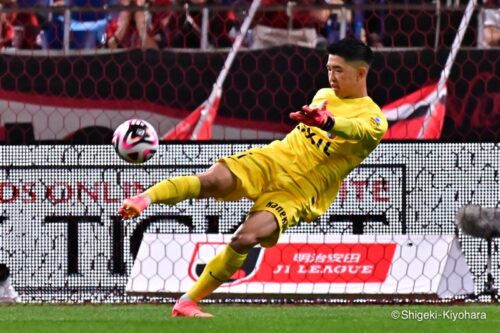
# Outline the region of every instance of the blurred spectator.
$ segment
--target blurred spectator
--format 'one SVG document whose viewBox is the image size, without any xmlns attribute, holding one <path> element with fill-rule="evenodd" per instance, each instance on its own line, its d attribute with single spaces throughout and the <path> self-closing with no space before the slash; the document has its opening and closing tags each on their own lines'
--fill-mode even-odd
<svg viewBox="0 0 500 333">
<path fill-rule="evenodd" d="M 65 0 L 65 4 L 68 6 L 75 6 L 85 8 L 95 8 L 95 10 L 90 9 L 81 11 L 72 11 L 70 20 L 70 48 L 75 49 L 94 49 L 101 46 L 103 44 L 105 31 L 107 24 L 107 19 L 108 13 L 97 9 L 103 8 L 108 4 L 109 0 Z"/>
<path fill-rule="evenodd" d="M 64 31 L 63 19 L 64 15 L 63 11 L 57 11 L 53 9 L 50 14 L 43 18 L 43 20 L 40 25 L 43 32 L 42 39 L 42 48 L 47 49 L 63 49 L 63 29 Z M 64 0 L 54 0 L 50 2 L 50 6 L 54 8 L 64 6 Z"/>
<path fill-rule="evenodd" d="M 256 19 L 256 24 L 253 29 L 253 43 L 252 48 L 264 48 L 286 44 L 291 44 L 314 48 L 323 40 L 318 32 L 325 24 L 330 14 L 329 9 L 324 9 L 298 10 L 292 9 L 294 4 L 299 5 L 319 5 L 325 3 L 320 0 L 301 0 L 293 2 L 286 0 L 262 0 L 262 6 L 283 5 L 290 6 L 286 9 L 278 11 L 266 11 L 259 13 Z"/>
<path fill-rule="evenodd" d="M 241 30 L 241 26 L 248 14 L 249 5 L 251 5 L 251 0 L 222 0 L 222 5 L 231 5 L 231 9 L 224 13 L 225 15 L 225 35 L 230 41 L 232 43 Z M 253 41 L 253 34 L 250 27 L 246 37 L 242 40 L 242 45 L 248 47 L 252 45 Z M 258 15 L 255 15 L 251 23 L 256 21 Z"/>
<path fill-rule="evenodd" d="M 142 10 L 133 11 L 129 10 L 122 10 L 115 21 L 109 22 L 107 30 L 107 46 L 112 49 L 119 48 L 140 48 L 157 49 L 158 46 L 150 34 L 148 27 L 148 23 L 146 11 Z M 146 6 L 146 0 L 120 0 L 119 4 L 123 6 Z"/>
<path fill-rule="evenodd" d="M 354 0 L 356 1 L 330 0 L 325 0 L 330 4 L 341 5 L 354 3 L 354 11 L 345 7 L 332 10 L 325 26 L 325 36 L 330 44 L 346 37 L 350 37 L 358 39 L 362 41 L 366 44 L 373 47 L 384 47 L 379 33 L 373 32 L 367 33 L 365 28 L 364 9 L 363 7 L 364 1 Z"/>
<path fill-rule="evenodd" d="M 170 23 L 169 28 L 172 34 L 171 43 L 171 47 L 198 48 L 201 46 L 202 38 L 202 11 L 198 8 L 193 8 L 193 5 L 200 6 L 208 3 L 207 0 L 180 0 L 179 4 L 184 6 L 184 11 L 180 13 L 175 13 Z M 234 25 L 235 16 L 231 11 L 227 12 L 223 11 L 211 11 L 208 24 L 207 48 L 216 47 L 229 47 L 233 44 L 230 36 L 230 32 Z"/>
<path fill-rule="evenodd" d="M 335 5 L 354 5 L 354 10 L 346 6 L 341 8 L 336 8 L 330 11 L 324 29 L 322 31 L 328 43 L 334 43 L 346 37 L 352 37 L 360 40 L 372 47 L 384 47 L 383 43 L 379 33 L 371 31 L 368 33 L 365 28 L 366 24 L 364 16 L 364 10 L 363 6 L 366 1 L 358 0 L 351 1 L 335 0 L 325 0 L 328 4 Z"/>
<path fill-rule="evenodd" d="M 12 24 L 13 17 L 12 19 L 13 14 L 4 12 L 0 12 L 0 48 L 8 47 L 12 46 L 13 41 L 15 36 L 15 30 Z M 12 7 L 14 3 L 13 1 L 8 1 L 2 0 L 0 3 L 0 8 L 5 8 Z"/>
<path fill-rule="evenodd" d="M 369 46 L 375 48 L 379 48 L 384 47 L 384 45 L 382 39 L 379 34 L 375 32 L 367 33 L 365 29 L 362 29 L 360 39 L 362 41 Z"/>
<path fill-rule="evenodd" d="M 388 13 L 388 8 L 381 8 L 377 9 L 371 8 L 365 8 L 364 13 L 364 33 L 367 45 L 374 47 L 383 47 L 385 43 L 384 37 L 385 35 L 385 20 Z M 363 4 L 372 5 L 387 5 L 389 1 L 383 0 L 365 0 Z"/>
<path fill-rule="evenodd" d="M 206 4 L 206 0 L 191 0 L 185 1 L 181 0 L 177 4 L 184 4 L 185 10 L 181 13 L 176 13 L 171 25 L 171 31 L 173 32 L 172 43 L 172 47 L 193 48 L 199 48 L 201 43 L 201 34 L 202 14 L 200 10 L 192 9 L 190 5 L 201 5 Z"/>
<path fill-rule="evenodd" d="M 13 21 L 13 25 L 15 26 L 16 32 L 15 44 L 14 47 L 21 49 L 40 49 L 41 47 L 38 41 L 38 37 L 41 30 L 38 17 L 36 14 L 27 12 L 20 12 L 15 15 L 15 19 Z"/>
<path fill-rule="evenodd" d="M 486 47 L 500 47 L 500 8 L 484 8 L 481 13 L 482 23 L 482 39 L 478 38 L 483 42 L 481 46 Z M 490 1 L 491 6 L 494 4 L 499 5 L 499 1 Z"/>
<path fill-rule="evenodd" d="M 233 43 L 236 30 L 240 28 L 239 23 L 245 19 L 238 14 L 247 14 L 242 10 L 238 11 L 235 7 L 240 4 L 244 4 L 244 1 L 240 0 L 218 0 L 216 4 L 231 5 L 234 7 L 226 11 L 222 11 L 220 10 L 212 13 L 210 20 L 210 25 L 211 41 L 215 47 L 231 47 Z"/>
<path fill-rule="evenodd" d="M 39 49 L 40 47 L 37 40 L 40 30 L 38 17 L 35 13 L 22 10 L 18 12 L 4 13 L 1 14 L 1 41 L 0 43 L 2 47 L 6 46 L 10 46 L 21 49 Z M 17 6 L 21 7 L 33 6 L 37 4 L 35 0 L 33 4 L 26 1 L 6 0 L 1 0 L 0 4 L 5 8 Z"/>
<path fill-rule="evenodd" d="M 344 8 L 340 9 L 333 9 L 329 14 L 325 27 L 325 36 L 327 39 L 328 43 L 334 43 L 347 36 L 349 32 L 352 18 L 351 11 Z M 345 2 L 342 0 L 326 0 L 327 4 L 338 5 L 343 5 Z"/>
<path fill-rule="evenodd" d="M 72 20 L 86 22 L 97 21 L 105 19 L 107 15 L 107 12 L 98 10 L 90 10 L 88 11 L 76 11 L 72 12 L 71 17 Z M 94 7 L 95 8 L 102 8 L 110 3 L 108 0 L 65 0 L 65 4 L 69 6 L 85 7 L 90 8 Z"/>
<path fill-rule="evenodd" d="M 161 48 L 167 47 L 171 45 L 172 34 L 169 28 L 170 23 L 172 18 L 174 14 L 172 10 L 157 9 L 156 6 L 167 6 L 172 4 L 172 0 L 151 0 L 151 25 L 150 34 L 155 41 L 158 47 Z"/>
<path fill-rule="evenodd" d="M 102 45 L 104 37 L 105 28 L 107 24 L 107 13 L 99 10 L 75 10 L 71 11 L 70 20 L 66 26 L 65 21 L 65 11 L 62 9 L 58 10 L 54 9 L 47 17 L 39 16 L 40 25 L 43 31 L 41 42 L 43 48 L 56 49 L 62 49 L 66 47 L 73 49 L 94 49 Z M 108 2 L 108 0 L 53 0 L 50 5 L 55 8 L 65 6 L 74 7 L 88 7 L 103 8 Z M 69 27 L 69 36 L 68 45 L 64 45 L 64 30 Z"/>
</svg>

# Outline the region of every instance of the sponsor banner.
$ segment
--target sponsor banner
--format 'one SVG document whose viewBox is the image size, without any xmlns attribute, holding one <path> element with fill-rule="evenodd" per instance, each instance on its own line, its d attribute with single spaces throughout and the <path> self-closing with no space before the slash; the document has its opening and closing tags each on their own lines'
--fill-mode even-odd
<svg viewBox="0 0 500 333">
<path fill-rule="evenodd" d="M 138 219 L 124 223 L 117 215 L 117 209 L 123 199 L 136 193 L 165 178 L 202 172 L 218 159 L 260 145 L 255 143 L 221 144 L 217 143 L 161 145 L 155 156 L 144 165 L 130 165 L 117 157 L 112 146 L 68 145 L 0 146 L 0 262 L 10 267 L 13 286 L 23 300 L 30 300 L 33 295 L 47 295 L 41 300 L 53 300 L 58 294 L 74 295 L 88 292 L 107 298 L 110 292 L 123 293 L 145 233 L 202 234 L 231 234 L 243 220 L 252 206 L 252 201 L 222 202 L 210 199 L 188 200 L 173 206 L 155 205 L 147 209 Z M 500 194 L 497 172 L 500 168 L 499 144 L 382 143 L 368 158 L 345 179 L 336 199 L 325 213 L 312 223 L 301 223 L 286 231 L 286 235 L 308 234 L 307 242 L 301 240 L 296 243 L 308 243 L 317 235 L 402 235 L 453 234 L 455 230 L 454 217 L 457 210 L 468 203 L 494 207 L 498 205 Z M 298 279 L 304 270 L 312 277 L 318 271 L 324 272 L 322 278 L 334 280 L 334 275 L 349 276 L 349 272 L 360 279 L 367 278 L 352 266 L 340 268 L 337 263 L 292 263 L 290 267 L 274 267 L 274 272 L 294 271 Z M 461 235 L 460 240 L 471 269 L 478 278 L 475 286 L 480 292 L 484 285 L 484 260 L 479 255 L 483 240 Z M 191 258 L 168 258 L 182 265 Z M 191 246 L 189 241 L 186 245 L 171 243 L 174 248 Z M 431 271 L 421 279 L 432 279 L 435 273 Z M 382 270 L 383 265 L 364 269 Z M 366 258 L 361 253 L 360 261 L 364 266 Z M 391 266 L 386 282 L 393 277 Z M 493 275 L 498 276 L 498 270 L 493 266 Z M 214 253 L 207 251 L 209 260 Z M 263 260 L 265 251 L 258 259 Z M 342 288 L 331 291 L 343 292 Z M 327 282 L 334 287 L 336 282 Z"/>
<path fill-rule="evenodd" d="M 341 243 L 323 244 L 294 243 L 292 244 L 280 244 L 265 250 L 258 270 L 254 276 L 244 282 L 259 282 L 268 283 L 272 282 L 287 283 L 301 283 L 305 281 L 316 283 L 346 283 L 369 282 L 381 282 L 385 281 L 394 253 L 395 243 L 382 244 L 366 243 Z"/>
<path fill-rule="evenodd" d="M 474 293 L 474 285 L 472 277 L 456 238 L 452 235 L 434 236 L 414 236 L 392 235 L 368 236 L 345 236 L 296 234 L 282 236 L 277 245 L 271 248 L 253 248 L 242 266 L 231 278 L 218 289 L 217 293 L 256 294 L 361 294 L 426 295 L 448 297 Z M 186 292 L 200 276 L 209 260 L 219 252 L 229 240 L 229 236 L 199 234 L 183 235 L 146 233 L 127 284 L 126 291 L 133 294 L 173 294 Z"/>
</svg>

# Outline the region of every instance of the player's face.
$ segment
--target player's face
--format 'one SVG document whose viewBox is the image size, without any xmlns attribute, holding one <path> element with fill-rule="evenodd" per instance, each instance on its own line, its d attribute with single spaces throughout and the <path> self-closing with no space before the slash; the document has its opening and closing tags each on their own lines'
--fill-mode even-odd
<svg viewBox="0 0 500 333">
<path fill-rule="evenodd" d="M 360 76 L 359 69 L 352 64 L 346 62 L 344 58 L 336 55 L 329 55 L 327 65 L 328 77 L 331 88 L 334 90 L 336 95 L 341 98 L 354 98 L 359 93 L 360 83 Z"/>
</svg>

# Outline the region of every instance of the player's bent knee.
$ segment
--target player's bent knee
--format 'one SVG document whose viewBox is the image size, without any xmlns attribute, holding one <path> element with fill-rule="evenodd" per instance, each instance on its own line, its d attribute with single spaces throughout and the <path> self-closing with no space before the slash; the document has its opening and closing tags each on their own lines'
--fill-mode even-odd
<svg viewBox="0 0 500 333">
<path fill-rule="evenodd" d="M 278 232 L 278 236 L 272 235 L 274 236 L 269 237 L 259 240 L 259 244 L 264 248 L 268 248 L 272 247 L 276 245 L 279 239 L 279 234 Z"/>
<path fill-rule="evenodd" d="M 259 243 L 258 239 L 257 239 L 256 235 L 255 235 L 251 233 L 242 233 L 238 232 L 232 236 L 230 244 L 229 244 L 236 252 L 241 253 L 245 253 L 249 251 L 249 250 Z"/>
</svg>

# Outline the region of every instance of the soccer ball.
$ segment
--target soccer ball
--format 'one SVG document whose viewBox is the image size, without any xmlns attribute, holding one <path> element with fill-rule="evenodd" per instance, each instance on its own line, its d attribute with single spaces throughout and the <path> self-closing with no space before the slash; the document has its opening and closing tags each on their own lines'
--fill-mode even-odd
<svg viewBox="0 0 500 333">
<path fill-rule="evenodd" d="M 152 158 L 158 148 L 158 136 L 152 125 L 145 121 L 140 119 L 131 119 L 126 121 L 116 128 L 113 135 L 112 143 L 118 155 L 124 160 L 130 163 L 143 163 Z"/>
</svg>

